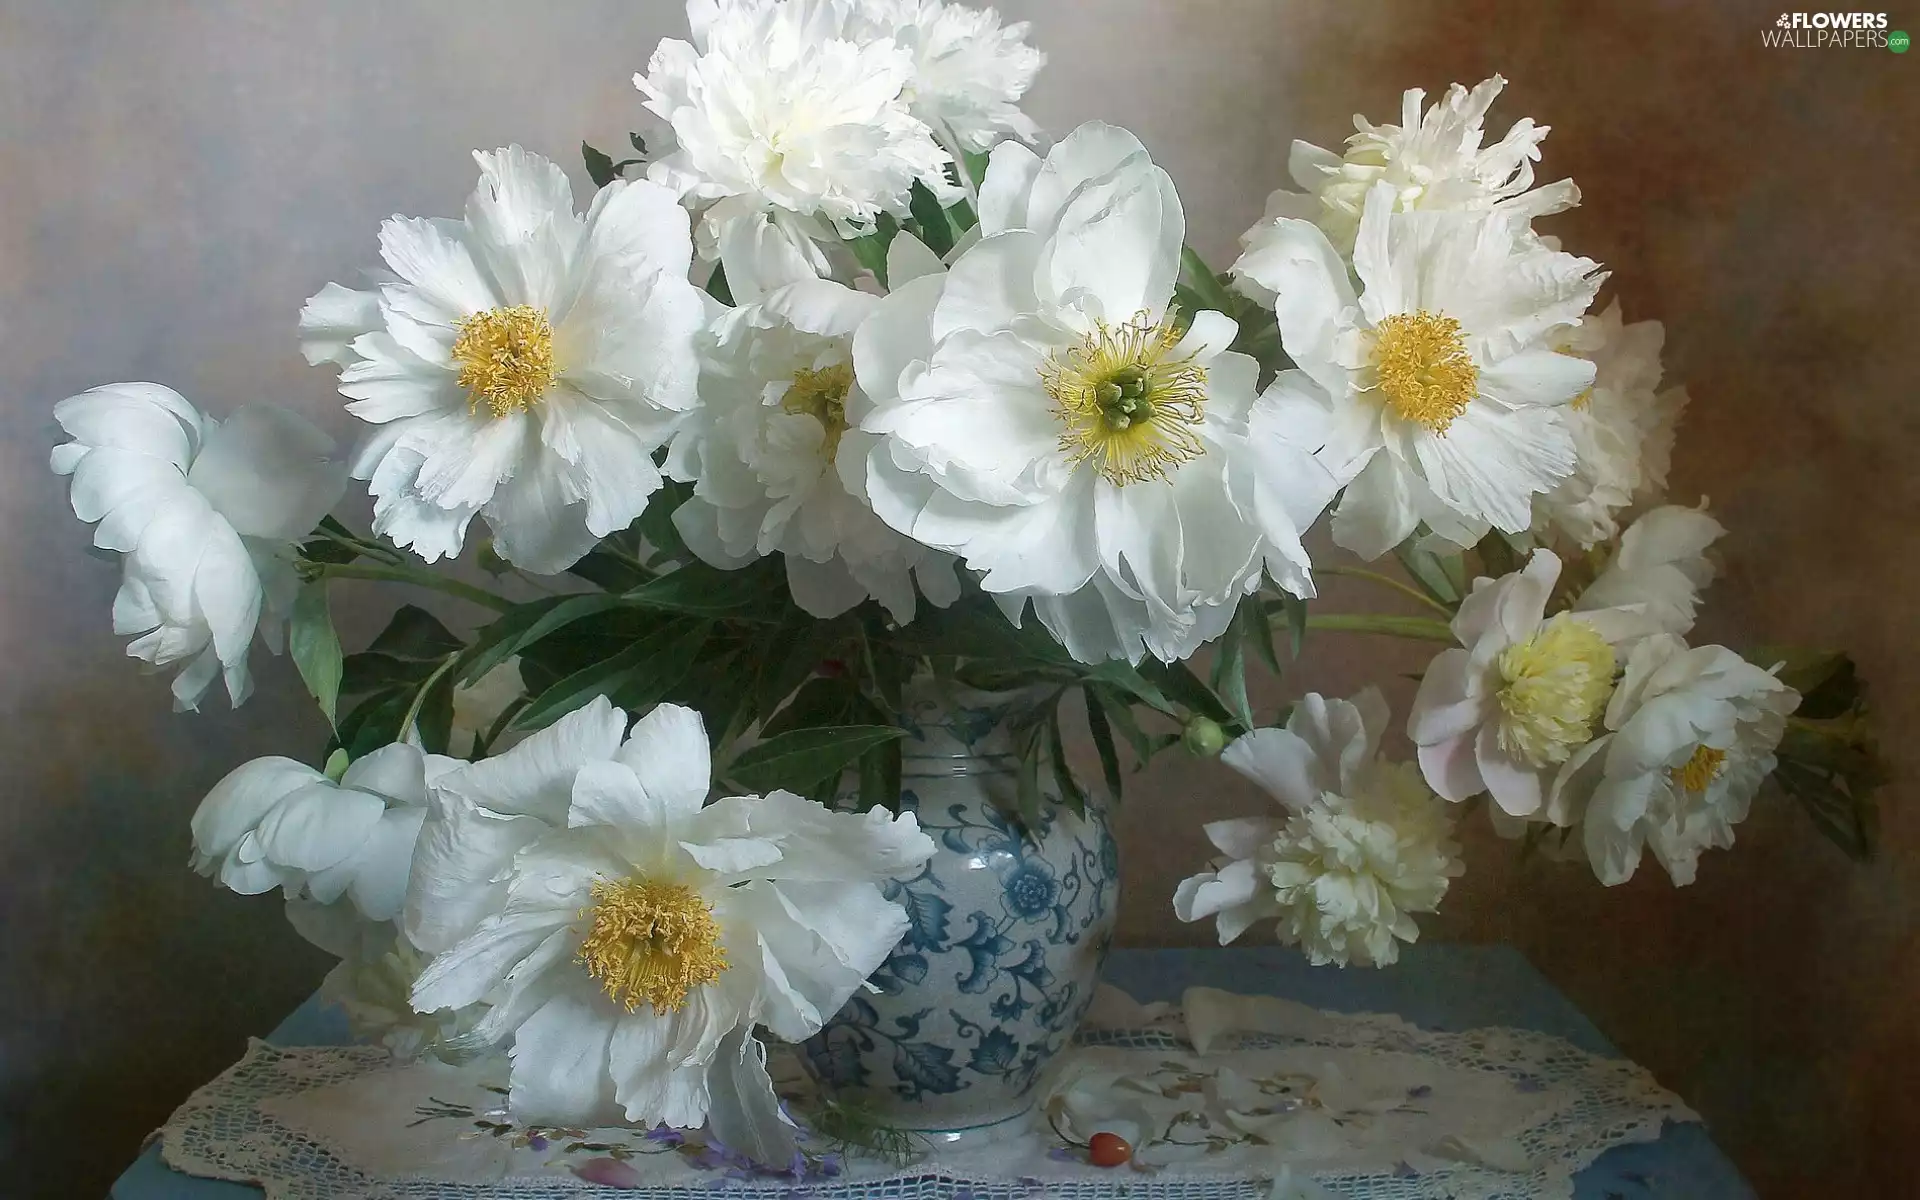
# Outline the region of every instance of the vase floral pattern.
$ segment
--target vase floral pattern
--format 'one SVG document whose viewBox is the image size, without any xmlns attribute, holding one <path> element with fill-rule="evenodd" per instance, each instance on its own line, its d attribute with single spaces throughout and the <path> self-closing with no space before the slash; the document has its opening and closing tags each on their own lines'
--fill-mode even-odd
<svg viewBox="0 0 1920 1200">
<path fill-rule="evenodd" d="M 1083 817 L 1058 804 L 1047 804 L 1035 829 L 1025 833 L 1008 814 L 1017 767 L 1004 724 L 1011 702 L 975 694 L 936 696 L 924 690 L 909 705 L 901 800 L 940 849 L 917 874 L 883 884 L 884 895 L 904 906 L 911 926 L 895 950 L 859 993 L 804 1048 L 811 1070 L 838 1095 L 870 1103 L 892 1125 L 926 1131 L 962 1131 L 995 1125 L 1026 1112 L 1045 1066 L 1067 1045 L 1093 997 L 1118 910 L 1118 852 L 1104 806 L 1093 800 Z"/>
</svg>

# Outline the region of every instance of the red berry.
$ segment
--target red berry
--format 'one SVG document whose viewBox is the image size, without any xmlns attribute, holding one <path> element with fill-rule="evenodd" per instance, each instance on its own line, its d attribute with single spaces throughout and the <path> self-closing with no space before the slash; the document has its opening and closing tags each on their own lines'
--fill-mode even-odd
<svg viewBox="0 0 1920 1200">
<path fill-rule="evenodd" d="M 1089 1139 L 1088 1154 L 1090 1163 L 1102 1167 L 1115 1167 L 1127 1163 L 1132 1155 L 1132 1148 L 1127 1141 L 1112 1132 L 1097 1132 Z"/>
</svg>

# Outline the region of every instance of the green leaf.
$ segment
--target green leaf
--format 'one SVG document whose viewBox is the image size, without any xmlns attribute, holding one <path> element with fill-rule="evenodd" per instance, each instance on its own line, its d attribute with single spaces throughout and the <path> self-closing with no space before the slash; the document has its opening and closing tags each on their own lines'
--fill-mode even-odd
<svg viewBox="0 0 1920 1200">
<path fill-rule="evenodd" d="M 630 678 L 639 677 L 659 657 L 669 652 L 689 631 L 681 622 L 666 622 L 658 629 L 618 653 L 575 672 L 550 685 L 528 703 L 509 728 L 516 732 L 543 728 L 598 696 L 613 696 Z"/>
<path fill-rule="evenodd" d="M 1167 664 L 1149 660 L 1143 664 L 1142 673 L 1168 696 L 1190 712 L 1205 716 L 1224 726 L 1247 729 L 1221 698 L 1194 674 L 1186 662 Z M 1169 715 L 1179 716 L 1178 711 Z"/>
<path fill-rule="evenodd" d="M 703 622 L 693 626 L 661 648 L 659 652 L 628 672 L 627 678 L 611 696 L 616 706 L 632 712 L 648 708 L 666 698 L 690 673 L 711 636 L 712 624 Z"/>
<path fill-rule="evenodd" d="M 1082 692 L 1088 727 L 1100 760 L 1110 798 L 1116 802 L 1121 799 L 1123 788 L 1123 775 L 1119 762 L 1112 728 L 1099 698 L 1092 687 L 1083 687 Z"/>
<path fill-rule="evenodd" d="M 623 593 L 643 585 L 654 577 L 652 573 L 633 560 L 604 544 L 591 551 L 568 569 L 570 573 L 612 593 Z"/>
<path fill-rule="evenodd" d="M 925 183 L 915 181 L 910 190 L 909 209 L 921 239 L 936 256 L 944 257 L 954 246 L 955 233 L 948 221 L 944 208 Z"/>
<path fill-rule="evenodd" d="M 401 724 L 411 707 L 413 688 L 402 688 L 376 693 L 364 700 L 339 723 L 336 740 L 352 759 L 357 759 L 394 742 L 399 737 Z"/>
<path fill-rule="evenodd" d="M 1047 719 L 1048 750 L 1056 786 L 1059 790 L 1061 801 L 1077 814 L 1085 816 L 1086 798 L 1083 790 L 1073 776 L 1067 759 L 1059 717 L 1057 696 Z"/>
<path fill-rule="evenodd" d="M 369 651 L 409 660 L 439 660 L 464 649 L 465 643 L 428 612 L 413 605 L 404 605 L 394 613 L 387 626 L 369 646 Z"/>
<path fill-rule="evenodd" d="M 1240 610 L 1236 609 L 1235 615 L 1217 643 L 1211 681 L 1212 690 L 1224 699 L 1230 710 L 1247 730 L 1251 730 L 1254 726 L 1245 677 L 1246 670 L 1244 624 L 1240 619 Z"/>
<path fill-rule="evenodd" d="M 835 656 L 848 632 L 843 622 L 798 618 L 770 631 L 757 645 L 761 667 L 753 686 L 755 711 L 762 718 L 769 717 L 816 673 L 824 660 Z"/>
<path fill-rule="evenodd" d="M 668 480 L 657 490 L 642 513 L 635 526 L 641 538 L 655 553 L 645 562 L 650 568 L 667 558 L 684 558 L 689 553 L 673 521 L 674 512 L 692 495 L 692 485 Z"/>
<path fill-rule="evenodd" d="M 451 733 L 454 674 L 451 670 L 441 673 L 432 683 L 421 702 L 415 721 L 415 728 L 419 735 L 423 749 L 430 754 L 446 754 Z"/>
<path fill-rule="evenodd" d="M 361 552 L 352 547 L 324 537 L 314 539 L 302 545 L 299 550 L 300 557 L 310 562 L 323 563 L 343 563 L 353 561 L 361 556 Z M 333 516 L 329 515 L 321 518 L 316 529 L 341 537 L 351 538 L 356 536 Z"/>
<path fill-rule="evenodd" d="M 1025 831 L 1029 833 L 1039 828 L 1044 798 L 1039 782 L 1040 728 L 1036 723 L 1015 734 L 1015 746 L 1019 759 L 1016 777 L 1016 814 Z"/>
<path fill-rule="evenodd" d="M 872 272 L 884 287 L 887 283 L 886 262 L 891 243 L 898 230 L 898 224 L 893 215 L 883 212 L 878 215 L 874 232 L 846 240 L 846 244 L 861 266 Z"/>
<path fill-rule="evenodd" d="M 805 794 L 816 785 L 835 778 L 873 748 L 906 736 L 904 730 L 894 726 L 840 726 L 799 729 L 768 739 L 742 752 L 732 763 L 727 774 L 736 783 L 758 793 L 781 788 Z"/>
<path fill-rule="evenodd" d="M 860 794 L 863 807 L 870 809 L 878 807 L 897 812 L 902 793 L 902 747 L 899 740 L 891 740 L 871 749 L 861 756 L 859 763 Z"/>
<path fill-rule="evenodd" d="M 588 175 L 597 188 L 604 188 L 620 176 L 610 156 L 583 141 L 581 145 L 581 150 Z"/>
<path fill-rule="evenodd" d="M 630 142 L 637 154 L 644 156 L 648 153 L 646 143 L 640 134 L 636 132 L 630 132 L 629 137 Z"/>
<path fill-rule="evenodd" d="M 1141 729 L 1128 701 L 1120 693 L 1089 683 L 1087 687 L 1091 695 L 1098 700 L 1103 711 L 1126 740 L 1136 759 L 1136 771 L 1144 768 L 1152 753 L 1151 744 L 1148 737 Z"/>
<path fill-rule="evenodd" d="M 732 616 L 747 619 L 751 614 L 771 619 L 784 610 L 786 601 L 784 570 L 777 558 L 768 558 L 735 570 L 724 570 L 698 562 L 685 565 L 621 596 L 621 603 L 663 611 L 706 616 Z"/>
<path fill-rule="evenodd" d="M 1176 717 L 1180 715 L 1178 706 L 1153 682 L 1148 679 L 1141 671 L 1122 660 L 1107 660 L 1086 673 L 1087 679 L 1106 684 L 1144 703 L 1163 714 Z"/>
<path fill-rule="evenodd" d="M 1199 297 L 1202 307 L 1230 315 L 1236 312 L 1239 306 L 1225 285 L 1190 246 L 1182 246 L 1181 263 L 1184 280 Z"/>
<path fill-rule="evenodd" d="M 1287 621 L 1290 641 L 1290 658 L 1297 659 L 1302 651 L 1309 626 L 1309 602 L 1305 599 L 1282 591 L 1279 602 L 1280 607 Z M 1263 624 L 1271 624 L 1264 617 Z"/>
<path fill-rule="evenodd" d="M 731 307 L 736 304 L 725 274 L 724 265 L 716 264 L 708 279 L 704 289 L 713 299 L 724 305 Z"/>
<path fill-rule="evenodd" d="M 304 683 L 319 705 L 330 726 L 336 726 L 337 705 L 343 670 L 342 650 L 330 616 L 326 583 L 317 580 L 303 586 L 295 599 L 288 635 L 289 652 Z"/>
<path fill-rule="evenodd" d="M 362 652 L 344 657 L 339 695 L 363 695 L 393 687 L 417 684 L 425 679 L 438 664 L 434 662 L 405 660 L 385 654 Z"/>
<path fill-rule="evenodd" d="M 1394 553 L 1415 583 L 1421 590 L 1438 602 L 1450 606 L 1459 603 L 1463 589 L 1464 567 L 1459 554 L 1447 556 L 1450 562 L 1433 552 L 1418 545 L 1419 537 L 1416 533 L 1395 548 Z"/>
<path fill-rule="evenodd" d="M 520 605 L 480 631 L 457 673 L 461 682 L 472 683 L 509 658 L 573 622 L 621 606 L 622 597 L 602 593 L 590 593 L 573 596 L 551 597 Z"/>
<path fill-rule="evenodd" d="M 792 697 L 765 725 L 762 735 L 770 737 L 801 728 L 843 726 L 851 723 L 856 704 L 861 698 L 857 684 L 849 677 L 828 678 L 822 677 L 806 681 Z"/>
</svg>

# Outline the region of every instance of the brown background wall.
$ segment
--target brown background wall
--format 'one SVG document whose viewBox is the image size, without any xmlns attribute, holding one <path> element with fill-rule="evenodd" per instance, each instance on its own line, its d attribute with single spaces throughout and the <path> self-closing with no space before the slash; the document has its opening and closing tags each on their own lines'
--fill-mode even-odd
<svg viewBox="0 0 1920 1200">
<path fill-rule="evenodd" d="M 1674 468 L 1677 495 L 1708 494 L 1733 532 L 1702 634 L 1738 645 L 1766 639 L 1846 645 L 1866 664 L 1895 771 L 1880 862 L 1852 868 L 1783 803 L 1762 803 L 1735 852 L 1711 858 L 1694 888 L 1675 892 L 1651 872 L 1611 892 L 1576 871 L 1515 862 L 1510 849 L 1473 830 L 1473 863 L 1433 935 L 1515 941 L 1627 1050 L 1700 1107 L 1765 1196 L 1911 1195 L 1920 1131 L 1917 925 L 1916 644 L 1914 347 L 1920 343 L 1909 256 L 1920 247 L 1920 54 L 1762 49 L 1775 10 L 1741 3 L 1334 3 L 1281 0 L 1029 0 L 1004 5 L 1052 56 L 1029 108 L 1055 132 L 1095 115 L 1136 129 L 1178 181 L 1200 249 L 1222 262 L 1280 175 L 1290 137 L 1336 145 L 1353 110 L 1393 120 L 1401 88 L 1508 75 L 1497 126 L 1526 114 L 1553 125 L 1543 178 L 1577 177 L 1587 203 L 1555 226 L 1573 248 L 1608 262 L 1629 316 L 1667 321 L 1670 364 L 1695 395 Z M 148 4 L 0 1 L 0 625 L 0 762 L 7 772 L 0 841 L 0 1176 L 36 1195 L 97 1195 L 145 1130 L 313 986 L 324 964 L 287 935 L 274 904 L 222 895 L 184 870 L 187 816 L 208 785 L 244 757 L 316 746 L 321 732 L 284 663 L 265 664 L 258 697 L 238 713 L 170 716 L 163 685 L 137 676 L 106 628 L 114 572 L 90 558 L 45 462 L 54 400 L 102 381 L 154 378 L 219 411 L 256 398 L 297 406 L 345 437 L 351 427 L 324 375 L 299 364 L 292 318 L 306 294 L 370 260 L 376 221 L 390 213 L 453 214 L 472 181 L 465 150 L 518 140 L 569 165 L 581 136 L 612 146 L 640 117 L 628 78 L 680 16 L 657 0 L 573 0 L 550 4 L 156 0 Z M 1136 944 L 1195 940 L 1166 908 L 1171 885 L 1204 857 L 1197 823 L 1257 803 L 1213 766 L 1166 761 L 1128 803 L 1126 936 Z M 1270 700 L 1313 686 L 1333 694 L 1419 666 L 1419 652 L 1326 637 Z M 1920 28 L 1917 11 L 1891 13 L 1894 28 Z M 1363 599 L 1329 587 L 1328 608 Z"/>
</svg>

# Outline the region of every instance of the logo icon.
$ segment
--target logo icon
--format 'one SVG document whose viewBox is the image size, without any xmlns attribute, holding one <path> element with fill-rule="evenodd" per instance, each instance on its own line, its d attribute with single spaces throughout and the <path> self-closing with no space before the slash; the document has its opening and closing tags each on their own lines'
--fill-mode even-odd
<svg viewBox="0 0 1920 1200">
<path fill-rule="evenodd" d="M 1776 22 L 1776 26 L 1782 28 L 1787 28 L 1791 26 L 1791 19 L 1789 14 L 1784 13 L 1779 16 Z"/>
<path fill-rule="evenodd" d="M 1890 31 L 1887 35 L 1887 44 L 1892 53 L 1903 54 L 1910 48 L 1910 35 L 1904 31 Z"/>
</svg>

